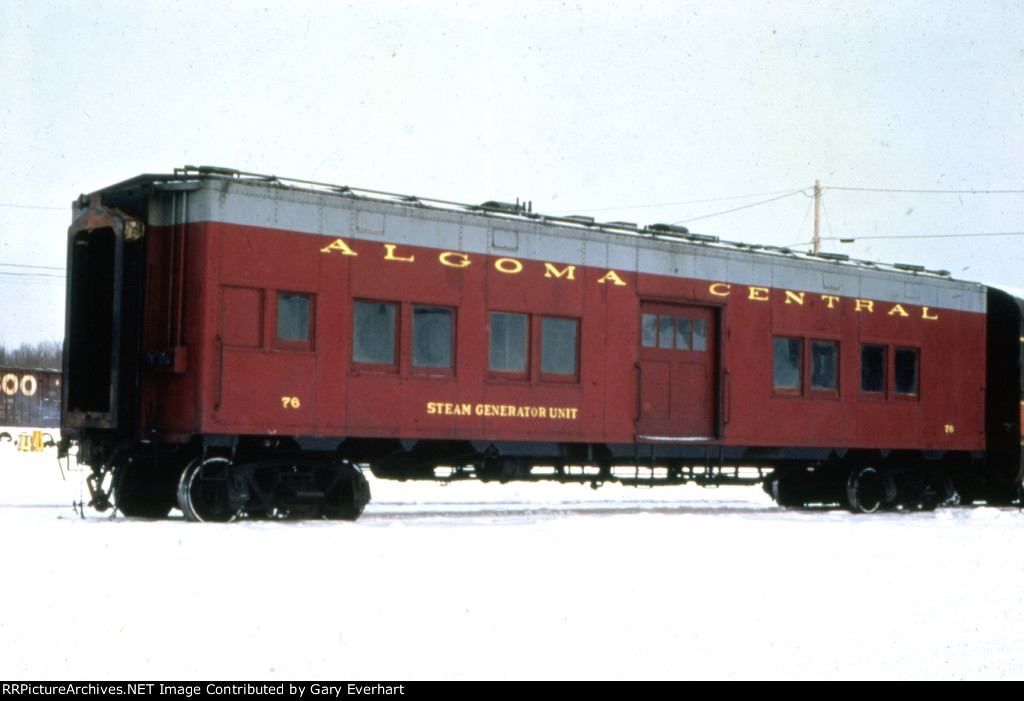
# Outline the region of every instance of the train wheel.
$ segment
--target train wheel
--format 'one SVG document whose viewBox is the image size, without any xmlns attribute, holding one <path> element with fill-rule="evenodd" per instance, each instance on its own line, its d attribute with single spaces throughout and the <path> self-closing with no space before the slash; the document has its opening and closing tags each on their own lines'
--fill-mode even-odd
<svg viewBox="0 0 1024 701">
<path fill-rule="evenodd" d="M 854 513 L 872 513 L 878 510 L 882 503 L 883 490 L 877 471 L 872 467 L 854 468 L 847 482 L 846 496 L 848 509 Z"/>
<path fill-rule="evenodd" d="M 213 456 L 194 460 L 183 472 L 178 485 L 177 496 L 178 504 L 187 519 L 191 521 L 228 522 L 237 517 L 241 507 L 232 504 L 231 491 L 232 464 L 227 457 Z"/>
<path fill-rule="evenodd" d="M 166 518 L 174 504 L 174 483 L 167 484 L 166 475 L 153 465 L 130 457 L 124 457 L 115 467 L 116 475 L 114 483 L 115 506 L 126 517 Z"/>
<path fill-rule="evenodd" d="M 359 469 L 352 465 L 346 463 L 336 468 L 345 472 L 338 481 L 325 496 L 323 508 L 323 514 L 326 519 L 355 520 L 360 516 L 371 497 L 369 484 L 366 478 Z"/>
</svg>

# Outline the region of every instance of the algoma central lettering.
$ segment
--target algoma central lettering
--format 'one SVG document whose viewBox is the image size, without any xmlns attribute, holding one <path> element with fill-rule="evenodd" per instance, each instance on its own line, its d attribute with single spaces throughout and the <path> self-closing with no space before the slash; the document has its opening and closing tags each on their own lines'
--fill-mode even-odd
<svg viewBox="0 0 1024 701">
<path fill-rule="evenodd" d="M 438 262 L 443 266 L 457 268 L 465 268 L 474 263 L 470 255 L 454 251 L 443 251 L 438 254 Z M 560 267 L 555 263 L 544 262 L 544 277 L 575 280 L 577 265 L 568 264 Z M 493 267 L 499 272 L 512 275 L 521 273 L 524 269 L 524 263 L 517 258 L 504 257 L 494 260 Z M 384 244 L 385 252 L 383 259 L 387 261 L 410 263 L 415 262 L 415 254 L 407 251 L 398 251 L 398 244 Z M 319 250 L 326 254 L 337 253 L 347 256 L 356 256 L 360 254 L 341 238 L 337 239 Z M 626 286 L 626 283 L 615 270 L 607 270 L 604 275 L 597 280 L 597 284 L 610 284 L 614 286 Z"/>
</svg>

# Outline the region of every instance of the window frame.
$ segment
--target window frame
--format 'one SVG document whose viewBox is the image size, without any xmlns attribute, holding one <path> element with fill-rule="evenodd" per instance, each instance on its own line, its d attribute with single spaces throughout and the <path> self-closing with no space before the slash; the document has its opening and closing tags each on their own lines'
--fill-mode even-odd
<svg viewBox="0 0 1024 701">
<path fill-rule="evenodd" d="M 888 345 L 883 343 L 860 341 L 859 368 L 858 377 L 860 377 L 859 388 L 859 396 L 866 399 L 886 399 L 888 395 L 889 376 Z M 881 386 L 881 390 L 864 389 L 864 373 L 865 369 L 864 356 L 866 348 L 877 348 L 882 350 Z"/>
<path fill-rule="evenodd" d="M 859 383 L 858 394 L 858 400 L 872 402 L 920 402 L 923 387 L 922 380 L 922 359 L 923 355 L 921 346 L 910 344 L 867 340 L 860 342 L 861 352 L 860 367 L 857 373 L 862 376 L 863 372 L 863 348 L 868 347 L 875 347 L 883 349 L 883 376 L 882 391 L 869 391 L 863 389 L 863 382 Z M 915 359 L 915 377 L 916 391 L 912 393 L 896 392 L 896 354 L 901 351 L 908 351 L 913 352 Z"/>
<path fill-rule="evenodd" d="M 808 360 L 808 391 L 813 395 L 824 397 L 838 395 L 840 386 L 840 377 L 841 359 L 840 344 L 838 340 L 815 338 L 809 338 L 806 342 L 809 347 Z M 814 371 L 815 355 L 814 350 L 816 345 L 828 345 L 835 349 L 832 370 L 833 387 L 827 387 L 815 386 L 814 379 Z"/>
<path fill-rule="evenodd" d="M 349 346 L 351 367 L 354 373 L 365 372 L 395 374 L 399 372 L 401 361 L 402 303 L 394 300 L 381 300 L 361 298 L 352 299 L 351 313 L 351 336 Z M 386 305 L 394 308 L 392 331 L 392 360 L 390 364 L 356 359 L 357 330 L 357 309 L 360 304 L 375 305 Z"/>
<path fill-rule="evenodd" d="M 315 352 L 316 324 L 316 293 L 294 290 L 275 289 L 272 310 L 273 317 L 271 321 L 272 337 L 272 348 L 278 350 L 305 352 Z M 281 309 L 282 299 L 285 295 L 295 297 L 302 297 L 308 300 L 307 313 L 307 330 L 306 340 L 281 338 Z"/>
<path fill-rule="evenodd" d="M 580 336 L 581 322 L 579 318 L 559 316 L 537 315 L 536 323 L 538 327 L 536 335 L 539 346 L 537 353 L 537 365 L 539 381 L 545 382 L 574 384 L 579 382 L 580 368 Z M 574 327 L 573 344 L 573 371 L 569 373 L 559 373 L 545 372 L 544 367 L 544 321 L 572 322 Z"/>
<path fill-rule="evenodd" d="M 780 397 L 829 400 L 840 400 L 841 383 L 842 341 L 834 337 L 809 336 L 781 334 L 772 336 L 773 341 L 771 358 L 772 390 L 773 396 Z M 798 362 L 797 386 L 776 385 L 776 363 L 777 341 L 798 342 L 800 354 Z M 814 386 L 814 374 L 815 344 L 828 345 L 834 347 L 835 360 L 833 366 L 834 387 L 830 388 Z"/>
<path fill-rule="evenodd" d="M 487 313 L 487 381 L 556 384 L 579 384 L 581 376 L 582 352 L 582 318 L 573 316 L 552 314 L 541 314 L 503 309 L 489 309 Z M 499 314 L 525 318 L 525 329 L 524 370 L 506 370 L 491 368 L 491 344 L 493 336 L 493 314 Z M 544 371 L 544 320 L 571 321 L 575 325 L 573 373 L 550 373 Z"/>
<path fill-rule="evenodd" d="M 805 339 L 801 337 L 785 336 L 773 336 L 772 351 L 772 388 L 775 395 L 782 396 L 803 396 L 804 380 L 804 365 L 805 355 L 804 351 Z M 780 348 L 779 341 L 785 341 L 791 343 L 796 342 L 799 355 L 795 366 L 797 371 L 797 380 L 795 385 L 783 385 L 777 384 L 778 376 L 778 356 Z M 791 362 L 788 367 L 793 367 Z"/>
<path fill-rule="evenodd" d="M 531 315 L 527 313 L 502 310 L 488 310 L 487 315 L 487 377 L 491 379 L 504 380 L 529 380 L 532 370 L 532 343 L 534 334 L 532 332 Z M 492 368 L 493 351 L 492 344 L 494 336 L 494 318 L 495 314 L 511 317 L 519 317 L 524 319 L 524 331 L 525 337 L 522 345 L 523 369 Z"/>
<path fill-rule="evenodd" d="M 895 345 L 891 347 L 892 361 L 892 399 L 899 401 L 916 401 L 920 398 L 922 385 L 921 380 L 921 348 L 903 345 Z M 897 365 L 896 363 L 897 353 L 902 352 L 912 352 L 914 359 L 914 392 L 901 392 L 897 390 Z"/>
<path fill-rule="evenodd" d="M 457 311 L 455 307 L 439 304 L 417 303 L 408 303 L 409 322 L 407 325 L 409 330 L 408 349 L 408 362 L 410 373 L 419 376 L 454 377 L 457 360 Z M 416 309 L 446 310 L 449 314 L 450 323 L 449 334 L 449 361 L 447 366 L 433 365 L 419 365 L 415 363 L 416 349 Z M 399 341 L 399 351 L 401 351 L 401 341 Z"/>
<path fill-rule="evenodd" d="M 707 352 L 709 343 L 708 332 L 708 319 L 701 316 L 688 316 L 655 311 L 653 312 L 641 312 L 640 327 L 640 347 L 648 351 L 694 353 L 702 353 Z M 654 332 L 653 344 L 646 343 L 646 335 L 649 335 L 647 319 L 654 319 Z M 685 321 L 687 329 L 685 347 L 680 347 L 680 321 Z M 663 330 L 664 322 L 671 319 L 671 327 L 667 333 Z M 697 327 L 703 328 L 703 334 L 698 336 Z M 702 340 L 700 344 L 695 343 L 698 338 Z M 665 342 L 664 336 L 668 336 L 668 343 Z"/>
</svg>

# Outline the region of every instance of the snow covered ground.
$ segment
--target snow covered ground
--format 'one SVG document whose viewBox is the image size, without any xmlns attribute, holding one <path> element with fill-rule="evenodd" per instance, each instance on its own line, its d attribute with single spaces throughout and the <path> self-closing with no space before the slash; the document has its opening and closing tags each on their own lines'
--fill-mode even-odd
<svg viewBox="0 0 1024 701">
<path fill-rule="evenodd" d="M 843 511 L 798 512 L 779 509 L 756 487 L 710 490 L 688 487 L 641 490 L 610 485 L 596 491 L 576 485 L 439 485 L 372 481 L 374 500 L 358 523 L 331 522 L 203 524 L 128 519 L 89 512 L 81 519 L 69 505 L 83 494 L 78 470 L 60 474 L 52 448 L 41 454 L 18 453 L 11 443 L 0 443 L 0 678 L 60 680 L 529 679 L 1024 678 L 1024 515 L 1019 510 L 982 507 L 855 517 Z"/>
</svg>

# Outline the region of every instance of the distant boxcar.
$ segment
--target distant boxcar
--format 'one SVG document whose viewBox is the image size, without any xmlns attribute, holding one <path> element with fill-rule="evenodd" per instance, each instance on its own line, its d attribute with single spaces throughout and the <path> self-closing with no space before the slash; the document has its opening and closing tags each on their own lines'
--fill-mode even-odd
<svg viewBox="0 0 1024 701">
<path fill-rule="evenodd" d="M 0 426 L 11 427 L 56 428 L 60 423 L 61 374 L 59 371 L 20 368 L 0 367 Z"/>
</svg>

